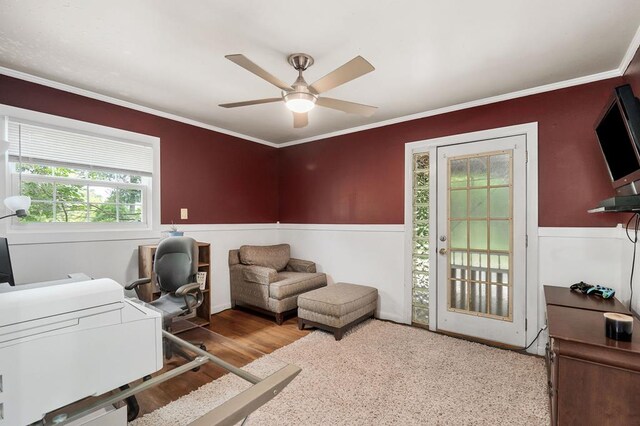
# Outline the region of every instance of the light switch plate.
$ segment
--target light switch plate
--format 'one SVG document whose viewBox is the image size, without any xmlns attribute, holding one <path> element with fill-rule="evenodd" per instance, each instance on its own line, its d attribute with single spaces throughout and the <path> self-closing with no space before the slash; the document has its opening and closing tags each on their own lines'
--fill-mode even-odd
<svg viewBox="0 0 640 426">
<path fill-rule="evenodd" d="M 181 208 L 180 215 L 181 215 L 181 219 L 188 219 L 188 209 L 186 208 Z"/>
</svg>

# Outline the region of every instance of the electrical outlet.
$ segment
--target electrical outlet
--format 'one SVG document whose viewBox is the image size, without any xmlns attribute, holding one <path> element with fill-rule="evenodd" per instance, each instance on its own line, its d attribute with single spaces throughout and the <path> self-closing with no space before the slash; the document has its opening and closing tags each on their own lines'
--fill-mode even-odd
<svg viewBox="0 0 640 426">
<path fill-rule="evenodd" d="M 188 219 L 188 209 L 186 208 L 181 208 L 180 215 L 181 215 L 181 219 L 186 220 L 184 219 Z"/>
</svg>

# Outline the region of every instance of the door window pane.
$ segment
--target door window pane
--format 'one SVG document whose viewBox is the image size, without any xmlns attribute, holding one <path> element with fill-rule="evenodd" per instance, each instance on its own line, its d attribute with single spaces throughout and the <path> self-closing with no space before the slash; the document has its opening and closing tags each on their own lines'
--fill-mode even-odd
<svg viewBox="0 0 640 426">
<path fill-rule="evenodd" d="M 470 254 L 471 262 L 471 266 L 477 268 L 487 268 L 488 266 L 488 256 L 486 252 L 471 252 Z"/>
<path fill-rule="evenodd" d="M 476 157 L 470 159 L 469 162 L 470 173 L 469 176 L 470 186 L 487 186 L 487 157 Z"/>
<path fill-rule="evenodd" d="M 450 192 L 450 218 L 467 218 L 467 190 L 456 190 Z"/>
<path fill-rule="evenodd" d="M 511 214 L 510 211 L 510 187 L 501 187 L 497 188 L 490 188 L 490 218 L 509 218 Z"/>
<path fill-rule="evenodd" d="M 469 216 L 472 218 L 487 218 L 488 202 L 488 190 L 485 188 L 482 189 L 474 189 L 470 190 L 470 197 Z"/>
<path fill-rule="evenodd" d="M 491 285 L 490 302 L 490 312 L 491 314 L 503 317 L 509 317 L 509 287 L 500 285 Z"/>
<path fill-rule="evenodd" d="M 470 239 L 469 248 L 476 250 L 487 250 L 487 222 L 483 220 L 475 220 L 470 222 L 470 233 L 469 231 Z"/>
<path fill-rule="evenodd" d="M 466 309 L 466 302 L 467 298 L 466 293 L 466 289 L 467 283 L 463 281 L 457 280 L 450 280 L 450 307 L 456 309 Z"/>
<path fill-rule="evenodd" d="M 467 249 L 467 221 L 463 221 L 452 220 L 450 223 L 450 234 L 451 248 L 458 248 Z"/>
<path fill-rule="evenodd" d="M 509 226 L 510 222 L 506 220 L 491 220 L 490 231 L 490 249 L 493 250 L 507 251 L 510 250 L 510 239 Z"/>
<path fill-rule="evenodd" d="M 472 282 L 470 285 L 469 302 L 469 310 L 476 312 L 487 313 L 487 285 L 483 283 Z"/>
<path fill-rule="evenodd" d="M 505 185 L 509 184 L 510 180 L 510 171 L 511 167 L 510 162 L 510 154 L 500 154 L 498 155 L 494 155 L 490 157 L 490 185 Z"/>
<path fill-rule="evenodd" d="M 455 159 L 450 161 L 450 187 L 453 188 L 467 187 L 468 159 Z"/>
</svg>

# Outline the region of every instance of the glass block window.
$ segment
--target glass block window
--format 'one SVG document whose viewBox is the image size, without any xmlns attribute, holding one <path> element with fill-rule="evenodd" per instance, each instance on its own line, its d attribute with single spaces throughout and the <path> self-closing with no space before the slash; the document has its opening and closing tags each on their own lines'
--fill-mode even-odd
<svg viewBox="0 0 640 426">
<path fill-rule="evenodd" d="M 428 325 L 429 315 L 429 287 L 430 283 L 429 270 L 429 153 L 418 153 L 413 155 L 413 208 L 412 281 L 412 321 L 417 324 Z"/>
</svg>

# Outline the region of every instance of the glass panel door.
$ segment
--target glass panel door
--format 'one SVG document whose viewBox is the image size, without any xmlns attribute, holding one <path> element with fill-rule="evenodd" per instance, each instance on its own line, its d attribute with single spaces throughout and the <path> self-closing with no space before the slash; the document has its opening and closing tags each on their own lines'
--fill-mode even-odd
<svg viewBox="0 0 640 426">
<path fill-rule="evenodd" d="M 516 346 L 524 346 L 526 307 L 526 136 L 519 135 L 439 147 L 436 156 L 432 155 L 432 167 L 436 167 L 436 212 L 437 234 L 436 269 L 431 276 L 436 286 L 437 302 L 436 308 L 437 329 Z"/>
<path fill-rule="evenodd" d="M 511 183 L 512 157 L 511 150 L 448 158 L 449 181 L 448 186 L 448 233 L 451 237 L 448 264 L 448 310 L 479 316 L 495 317 L 508 321 L 512 321 L 511 282 L 510 276 L 512 253 L 512 187 Z"/>
</svg>

